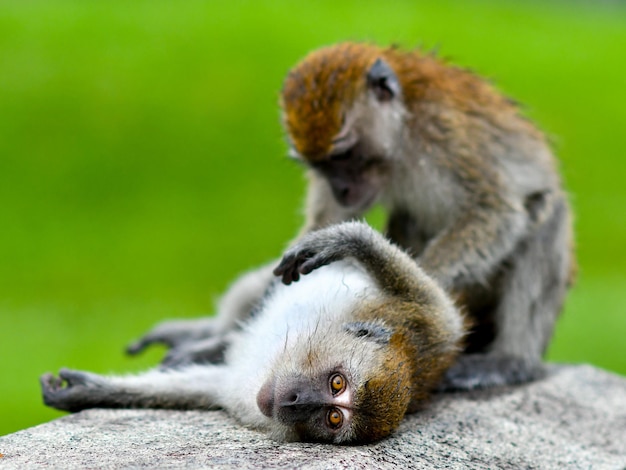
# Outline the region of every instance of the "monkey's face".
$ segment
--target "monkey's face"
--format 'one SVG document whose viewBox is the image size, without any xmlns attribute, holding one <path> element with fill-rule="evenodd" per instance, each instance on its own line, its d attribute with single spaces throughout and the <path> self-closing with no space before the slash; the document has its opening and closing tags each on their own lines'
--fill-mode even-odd
<svg viewBox="0 0 626 470">
<path fill-rule="evenodd" d="M 295 375 L 291 377 L 275 378 L 268 380 L 262 387 L 257 396 L 257 403 L 262 413 L 290 428 L 296 435 L 298 440 L 309 441 L 340 442 L 346 441 L 351 429 L 351 423 L 353 415 L 354 392 L 351 380 L 341 368 L 335 368 L 314 377 Z"/>
<path fill-rule="evenodd" d="M 374 204 L 381 190 L 385 187 L 388 174 L 386 161 L 379 157 L 372 157 L 362 150 L 365 146 L 359 143 L 340 153 L 333 153 L 326 159 L 309 163 L 312 169 L 323 176 L 328 183 L 337 202 L 343 206 L 365 211 Z"/>
<path fill-rule="evenodd" d="M 319 329 L 309 337 L 287 350 L 279 359 L 275 372 L 263 385 L 257 395 L 257 404 L 262 413 L 279 425 L 275 430 L 280 439 L 337 443 L 369 442 L 381 439 L 392 432 L 404 416 L 411 396 L 409 361 L 403 360 L 404 354 L 395 347 L 393 335 L 388 329 L 375 322 L 355 322 L 344 325 L 340 332 Z"/>
</svg>

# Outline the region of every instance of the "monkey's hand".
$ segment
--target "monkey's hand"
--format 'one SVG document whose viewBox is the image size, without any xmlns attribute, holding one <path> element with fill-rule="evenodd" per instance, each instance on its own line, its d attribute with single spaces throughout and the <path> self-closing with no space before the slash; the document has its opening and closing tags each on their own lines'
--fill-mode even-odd
<svg viewBox="0 0 626 470">
<path fill-rule="evenodd" d="M 61 410 L 74 412 L 93 407 L 94 403 L 100 393 L 105 390 L 106 380 L 102 377 L 96 374 L 85 372 L 66 369 L 61 369 L 58 378 L 49 372 L 41 376 L 40 381 L 44 403 L 48 406 Z"/>
<path fill-rule="evenodd" d="M 301 274 L 305 275 L 320 267 L 352 255 L 359 241 L 364 239 L 364 232 L 372 232 L 371 228 L 365 224 L 356 222 L 348 222 L 331 226 L 307 234 L 297 243 L 286 251 L 278 266 L 274 270 L 274 275 L 282 277 L 283 284 L 288 285 L 299 280 Z"/>
<path fill-rule="evenodd" d="M 212 337 L 215 333 L 215 322 L 213 318 L 200 318 L 202 319 L 165 321 L 158 324 L 140 338 L 131 344 L 126 348 L 126 352 L 131 355 L 138 354 L 152 344 L 162 344 L 170 348 L 177 348 L 184 344 Z"/>
<path fill-rule="evenodd" d="M 542 378 L 545 374 L 545 369 L 540 362 L 530 362 L 522 358 L 510 356 L 501 356 L 490 354 L 470 354 L 460 356 L 452 367 L 446 373 L 443 380 L 437 389 L 441 391 L 463 391 L 488 388 L 498 386 L 515 385 L 528 382 Z"/>
</svg>

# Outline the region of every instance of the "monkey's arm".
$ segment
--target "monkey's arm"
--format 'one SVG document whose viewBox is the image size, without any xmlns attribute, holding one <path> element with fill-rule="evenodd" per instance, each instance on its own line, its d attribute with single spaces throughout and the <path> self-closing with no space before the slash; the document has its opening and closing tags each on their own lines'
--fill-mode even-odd
<svg viewBox="0 0 626 470">
<path fill-rule="evenodd" d="M 300 274 L 305 275 L 320 267 L 348 257 L 352 257 L 363 263 L 370 273 L 375 276 L 383 289 L 391 289 L 393 294 L 410 295 L 414 287 L 412 280 L 415 275 L 420 276 L 421 272 L 407 254 L 389 243 L 385 238 L 363 222 L 344 222 L 310 232 L 304 235 L 296 244 L 286 251 L 280 263 L 274 270 L 274 274 L 282 277 L 283 283 L 288 285 L 299 280 Z M 400 282 L 391 282 L 400 278 Z"/>
<path fill-rule="evenodd" d="M 418 260 L 421 267 L 447 288 L 458 289 L 477 284 L 486 284 L 495 269 L 513 250 L 528 230 L 528 215 L 521 209 L 502 205 L 489 210 L 471 210 L 466 212 L 450 226 L 444 230 L 429 242 Z"/>
<path fill-rule="evenodd" d="M 499 209 L 479 212 L 470 211 L 441 233 L 428 244 L 418 261 L 428 273 L 434 276 L 444 287 L 461 293 L 464 288 L 479 284 L 487 285 L 490 277 L 506 257 L 510 257 L 528 229 L 528 216 L 521 211 Z M 518 305 L 495 320 L 496 337 L 506 338 L 506 343 L 492 344 L 486 352 L 461 355 L 446 373 L 439 388 L 443 391 L 466 390 L 522 383 L 537 379 L 542 376 L 541 351 L 531 346 L 537 344 L 537 339 L 546 333 L 532 327 L 529 309 Z M 522 299 L 529 294 L 523 292 L 525 279 L 517 280 L 519 293 L 514 297 Z M 506 318 L 517 317 L 514 328 Z"/>
<path fill-rule="evenodd" d="M 286 252 L 281 262 L 274 271 L 276 275 L 281 276 L 285 285 L 298 280 L 301 274 L 305 275 L 322 266 L 347 257 L 353 257 L 364 266 L 383 291 L 392 296 L 415 302 L 453 305 L 443 291 L 415 262 L 408 254 L 392 244 L 379 233 L 363 222 L 344 222 L 308 234 Z"/>
<path fill-rule="evenodd" d="M 220 407 L 218 388 L 220 383 L 227 383 L 228 375 L 225 367 L 213 366 L 191 366 L 183 369 L 169 370 L 153 370 L 140 375 L 128 376 L 103 376 L 89 372 L 61 369 L 58 377 L 48 373 L 40 378 L 44 403 L 49 406 L 62 410 L 74 412 L 90 408 L 152 408 L 175 409 L 209 409 Z"/>
<path fill-rule="evenodd" d="M 264 294 L 273 279 L 272 270 L 274 262 L 256 270 L 248 272 L 237 279 L 220 299 L 215 317 L 189 320 L 170 320 L 158 324 L 140 338 L 127 347 L 127 353 L 136 354 L 153 344 L 163 344 L 170 348 L 163 361 L 164 365 L 171 366 L 197 362 L 220 362 L 224 348 L 228 345 L 229 334 L 238 327 L 239 321 L 249 316 Z"/>
</svg>

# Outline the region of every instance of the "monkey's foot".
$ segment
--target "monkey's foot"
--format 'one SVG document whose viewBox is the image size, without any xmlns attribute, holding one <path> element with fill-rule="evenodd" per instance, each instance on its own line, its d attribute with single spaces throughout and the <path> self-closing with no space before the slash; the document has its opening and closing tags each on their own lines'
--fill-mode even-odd
<svg viewBox="0 0 626 470">
<path fill-rule="evenodd" d="M 230 344 L 230 338 L 227 336 L 217 336 L 211 338 L 185 343 L 170 349 L 160 364 L 166 368 L 179 367 L 185 365 L 196 363 L 213 363 L 211 364 L 223 363 L 224 359 L 224 353 Z"/>
<path fill-rule="evenodd" d="M 170 348 L 176 348 L 183 344 L 210 337 L 215 334 L 215 323 L 213 318 L 200 318 L 202 319 L 165 321 L 157 325 L 139 339 L 131 344 L 126 348 L 126 352 L 131 355 L 137 354 L 152 344 L 162 344 Z"/>
<path fill-rule="evenodd" d="M 453 366 L 448 370 L 439 386 L 437 391 L 462 391 L 525 383 L 542 378 L 545 374 L 545 367 L 539 362 L 526 360 L 521 358 L 509 356 L 500 356 L 484 354 L 472 354 L 459 357 Z"/>
<path fill-rule="evenodd" d="M 101 377 L 96 374 L 85 372 L 66 369 L 61 369 L 58 378 L 49 372 L 41 376 L 40 381 L 44 403 L 49 406 L 61 410 L 73 412 L 92 407 L 91 401 L 93 400 L 94 390 L 100 389 L 105 385 Z"/>
</svg>

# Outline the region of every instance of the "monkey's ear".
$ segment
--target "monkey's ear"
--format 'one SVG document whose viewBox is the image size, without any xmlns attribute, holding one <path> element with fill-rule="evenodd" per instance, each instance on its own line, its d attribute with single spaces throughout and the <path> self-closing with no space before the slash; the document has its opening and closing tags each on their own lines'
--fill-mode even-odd
<svg viewBox="0 0 626 470">
<path fill-rule="evenodd" d="M 386 62 L 379 58 L 376 61 L 369 70 L 367 74 L 367 79 L 368 87 L 372 89 L 379 101 L 384 102 L 392 99 L 400 93 L 400 85 L 396 74 Z"/>
<path fill-rule="evenodd" d="M 380 344 L 388 344 L 390 340 L 392 333 L 391 329 L 387 328 L 383 324 L 375 322 L 352 322 L 344 324 L 343 329 L 357 337 L 364 337 Z"/>
</svg>

